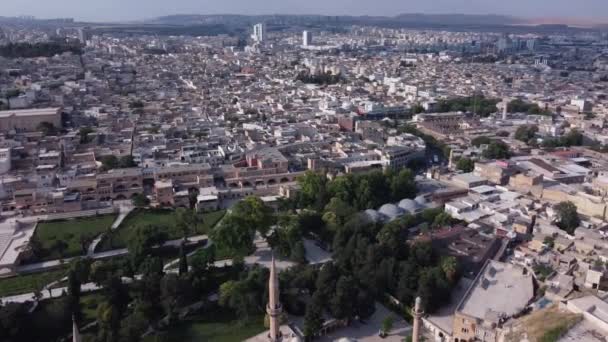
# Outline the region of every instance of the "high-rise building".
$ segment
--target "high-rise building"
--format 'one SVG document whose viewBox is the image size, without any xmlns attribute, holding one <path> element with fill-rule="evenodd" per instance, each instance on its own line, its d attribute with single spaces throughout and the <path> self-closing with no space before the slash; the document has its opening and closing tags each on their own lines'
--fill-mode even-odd
<svg viewBox="0 0 608 342">
<path fill-rule="evenodd" d="M 77 29 L 78 37 L 79 40 L 81 44 L 86 45 L 88 40 L 90 40 L 90 31 L 88 27 L 82 27 Z"/>
<path fill-rule="evenodd" d="M 537 49 L 538 43 L 537 39 L 528 39 L 526 42 L 526 46 L 528 50 L 533 51 L 534 51 Z"/>
<path fill-rule="evenodd" d="M 253 26 L 253 34 L 252 36 L 253 40 L 260 43 L 265 41 L 266 32 L 266 28 L 264 23 L 259 23 Z"/>
<path fill-rule="evenodd" d="M 313 35 L 312 37 L 312 32 L 308 31 L 303 31 L 303 33 L 302 37 L 303 41 L 302 45 L 304 46 L 308 46 L 312 45 Z"/>
</svg>

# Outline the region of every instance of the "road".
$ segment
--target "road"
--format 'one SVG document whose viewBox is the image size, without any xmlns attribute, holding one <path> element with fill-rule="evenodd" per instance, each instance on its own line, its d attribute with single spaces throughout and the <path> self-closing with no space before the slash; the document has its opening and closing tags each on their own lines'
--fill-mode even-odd
<svg viewBox="0 0 608 342">
<path fill-rule="evenodd" d="M 118 206 L 119 214 L 115 220 L 110 228 L 112 230 L 117 230 L 120 225 L 123 221 L 134 208 L 134 206 L 130 204 L 126 205 L 120 204 Z M 106 234 L 105 232 L 98 236 L 89 244 L 87 252 L 87 256 L 92 257 L 95 253 L 95 251 L 98 245 L 102 240 Z"/>
</svg>

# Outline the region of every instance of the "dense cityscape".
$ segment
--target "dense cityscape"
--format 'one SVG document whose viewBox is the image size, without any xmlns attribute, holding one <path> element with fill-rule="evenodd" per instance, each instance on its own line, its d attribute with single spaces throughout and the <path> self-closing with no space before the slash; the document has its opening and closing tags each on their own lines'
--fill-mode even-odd
<svg viewBox="0 0 608 342">
<path fill-rule="evenodd" d="M 340 341 L 533 342 L 608 341 L 608 26 L 526 25 L 501 16 L 403 15 L 393 17 L 286 15 L 173 15 L 135 23 L 86 23 L 67 18 L 0 17 L 0 341 L 148 342 L 163 341 Z"/>
</svg>

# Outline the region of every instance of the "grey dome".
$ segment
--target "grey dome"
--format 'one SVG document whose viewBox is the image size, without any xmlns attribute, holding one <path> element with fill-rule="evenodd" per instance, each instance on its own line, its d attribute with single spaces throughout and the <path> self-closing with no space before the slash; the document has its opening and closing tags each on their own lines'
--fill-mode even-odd
<svg viewBox="0 0 608 342">
<path fill-rule="evenodd" d="M 399 203 L 399 207 L 404 210 L 410 213 L 412 213 L 416 212 L 419 207 L 418 203 L 413 200 L 407 198 L 402 200 Z"/>
<path fill-rule="evenodd" d="M 421 205 L 426 205 L 428 201 L 427 202 L 427 198 L 422 195 L 415 197 L 414 201 Z"/>
<path fill-rule="evenodd" d="M 368 209 L 364 211 L 364 215 L 371 221 L 375 223 L 381 221 L 382 221 L 382 216 L 376 210 L 372 209 Z"/>
<path fill-rule="evenodd" d="M 403 215 L 404 214 L 404 210 L 393 204 L 389 203 L 390 204 L 385 204 L 377 211 L 381 214 L 385 216 L 390 220 L 393 220 Z"/>
</svg>

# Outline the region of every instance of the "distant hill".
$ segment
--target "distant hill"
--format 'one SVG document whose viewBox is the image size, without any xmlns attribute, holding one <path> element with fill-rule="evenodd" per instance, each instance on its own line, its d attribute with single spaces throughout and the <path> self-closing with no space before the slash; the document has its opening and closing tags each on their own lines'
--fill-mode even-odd
<svg viewBox="0 0 608 342">
<path fill-rule="evenodd" d="M 500 15 L 495 15 L 491 14 L 485 15 L 455 14 L 431 14 L 410 13 L 406 14 L 397 15 L 394 19 L 404 22 L 409 22 L 413 23 L 437 25 L 514 25 L 523 23 L 525 21 L 518 18 Z"/>
<path fill-rule="evenodd" d="M 308 21 L 313 23 L 336 22 L 344 24 L 355 23 L 386 23 L 394 24 L 399 23 L 421 25 L 508 25 L 521 24 L 525 22 L 520 19 L 512 17 L 497 15 L 477 15 L 455 14 L 424 14 L 415 13 L 411 14 L 402 14 L 395 16 L 336 16 L 314 15 L 259 15 L 255 16 L 237 15 L 225 14 L 227 15 L 193 15 L 189 14 L 181 15 L 170 15 L 144 21 L 150 24 L 181 25 L 206 24 L 223 24 L 257 20 L 262 21 L 270 21 L 293 22 L 300 23 Z"/>
</svg>

